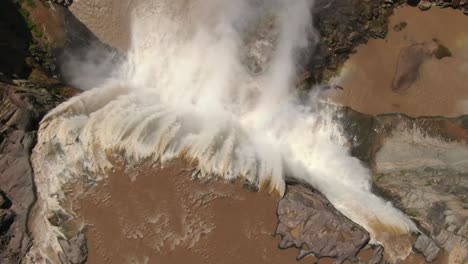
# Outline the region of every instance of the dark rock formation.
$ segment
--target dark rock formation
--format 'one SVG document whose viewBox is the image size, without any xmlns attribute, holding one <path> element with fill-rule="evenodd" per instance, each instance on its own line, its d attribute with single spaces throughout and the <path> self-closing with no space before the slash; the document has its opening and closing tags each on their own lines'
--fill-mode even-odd
<svg viewBox="0 0 468 264">
<path fill-rule="evenodd" d="M 358 253 L 368 242 L 370 238 L 366 230 L 352 222 L 336 210 L 328 201 L 324 196 L 305 187 L 300 185 L 292 185 L 287 188 L 285 196 L 279 203 L 278 208 L 279 223 L 276 233 L 282 236 L 282 240 L 280 244 L 280 248 L 288 248 L 293 246 L 301 249 L 297 258 L 301 259 L 306 256 L 313 255 L 318 258 L 327 257 L 337 258 L 336 263 L 342 263 L 346 260 L 353 260 Z"/>
<path fill-rule="evenodd" d="M 103 43 L 80 21 L 66 7 L 71 4 L 72 0 L 48 1 L 25 1 L 5 0 L 0 3 L 0 32 L 3 36 L 0 42 L 0 72 L 15 79 L 40 79 L 47 80 L 50 76 L 65 83 L 72 84 L 80 88 L 88 88 L 86 84 L 87 79 L 100 80 L 106 79 L 110 76 L 112 67 L 110 65 L 121 59 L 124 55 L 113 48 Z M 76 85 L 77 78 L 80 84 L 85 83 L 82 87 Z"/>
<path fill-rule="evenodd" d="M 32 39 L 31 33 L 25 20 L 19 10 L 17 5 L 11 1 L 7 0 L 0 1 L 0 37 L 1 35 L 0 43 L 0 72 L 1 72 L 7 75 L 15 75 L 22 78 L 28 77 L 32 69 L 27 64 L 27 59 L 29 56 L 29 44 Z"/>
<path fill-rule="evenodd" d="M 328 81 L 339 69 L 354 51 L 357 46 L 367 42 L 369 38 L 384 38 L 388 31 L 388 18 L 393 12 L 393 8 L 404 1 L 374 0 L 317 0 L 315 5 L 314 12 L 314 24 L 317 29 L 320 38 L 309 62 L 305 69 L 308 73 L 307 78 L 310 83 L 319 83 Z"/>
</svg>

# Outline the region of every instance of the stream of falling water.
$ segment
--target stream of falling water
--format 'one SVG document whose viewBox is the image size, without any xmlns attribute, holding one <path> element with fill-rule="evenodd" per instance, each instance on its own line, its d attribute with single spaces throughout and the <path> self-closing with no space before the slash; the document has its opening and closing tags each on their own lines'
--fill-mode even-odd
<svg viewBox="0 0 468 264">
<path fill-rule="evenodd" d="M 115 74 L 105 84 L 85 92 L 64 103 L 48 114 L 42 122 L 39 134 L 39 141 L 32 158 L 35 172 L 38 196 L 36 224 L 41 227 L 32 231 L 36 237 L 32 252 L 45 255 L 61 250 L 56 238 L 62 236 L 61 231 L 47 223 L 47 214 L 61 208 L 60 202 L 66 197 L 61 187 L 72 180 L 81 177 L 99 180 L 111 166 L 108 157 L 109 153 L 122 155 L 129 164 L 147 159 L 163 162 L 181 157 L 197 162 L 199 177 L 217 176 L 227 179 L 242 178 L 260 187 L 284 193 L 286 175 L 306 182 L 321 191 L 337 209 L 370 232 L 373 242 L 383 244 L 388 252 L 396 258 L 403 258 L 410 253 L 412 246 L 396 244 L 396 237 L 407 234 L 417 229 L 409 219 L 391 205 L 371 192 L 370 173 L 357 159 L 350 156 L 340 133 L 340 127 L 331 120 L 331 110 L 318 108 L 318 99 L 313 93 L 299 96 L 294 86 L 299 60 L 306 50 L 311 50 L 314 37 L 311 12 L 313 0 L 203 0 L 161 0 L 144 3 L 132 11 L 132 46 L 125 63 L 116 67 Z"/>
</svg>

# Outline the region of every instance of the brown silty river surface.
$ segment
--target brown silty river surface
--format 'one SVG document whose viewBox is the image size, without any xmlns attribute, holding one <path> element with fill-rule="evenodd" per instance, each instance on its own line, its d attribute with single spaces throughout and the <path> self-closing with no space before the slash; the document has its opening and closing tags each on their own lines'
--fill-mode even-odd
<svg viewBox="0 0 468 264">
<path fill-rule="evenodd" d="M 344 89 L 331 92 L 331 98 L 339 103 L 368 114 L 378 114 L 399 112 L 414 116 L 456 116 L 468 113 L 468 86 L 468 31 L 466 27 L 468 19 L 463 13 L 450 9 L 433 8 L 423 13 L 418 8 L 404 7 L 396 10 L 392 17 L 387 38 L 383 40 L 372 39 L 365 45 L 358 46 L 356 53 L 352 55 L 343 68 L 338 82 Z M 397 92 L 392 89 L 392 83 L 397 69 L 400 53 L 403 49 L 412 45 L 431 41 L 436 38 L 439 43 L 447 47 L 452 52 L 452 57 L 446 57 L 440 60 L 433 58 L 422 63 L 417 80 L 407 89 Z M 394 30 L 394 26 L 402 22 L 408 24 L 400 31 Z"/>
<path fill-rule="evenodd" d="M 262 192 L 255 192 L 238 182 L 232 183 L 223 181 L 203 179 L 193 179 L 187 165 L 181 162 L 170 162 L 163 167 L 148 165 L 142 165 L 137 168 L 127 169 L 117 164 L 114 171 L 109 174 L 107 179 L 99 183 L 97 187 L 91 188 L 82 196 L 73 202 L 76 213 L 81 217 L 83 222 L 88 224 L 87 233 L 89 252 L 89 263 L 247 263 L 296 263 L 297 250 L 278 250 L 280 238 L 273 235 L 277 224 L 276 210 L 279 195 Z M 311 258 L 307 258 L 300 263 L 310 262 Z"/>
</svg>

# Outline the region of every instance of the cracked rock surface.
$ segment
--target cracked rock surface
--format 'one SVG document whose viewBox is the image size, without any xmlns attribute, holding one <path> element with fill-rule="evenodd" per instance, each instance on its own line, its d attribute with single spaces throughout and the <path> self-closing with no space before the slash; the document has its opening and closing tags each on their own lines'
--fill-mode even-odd
<svg viewBox="0 0 468 264">
<path fill-rule="evenodd" d="M 336 258 L 336 263 L 342 263 L 346 260 L 353 260 L 358 253 L 368 242 L 370 238 L 368 232 L 345 217 L 332 206 L 324 196 L 305 187 L 300 185 L 289 185 L 284 198 L 278 203 L 278 210 L 279 222 L 276 233 L 282 236 L 282 240 L 280 244 L 280 248 L 298 247 L 301 250 L 297 258 L 300 259 L 311 254 L 318 258 L 329 257 Z"/>
</svg>

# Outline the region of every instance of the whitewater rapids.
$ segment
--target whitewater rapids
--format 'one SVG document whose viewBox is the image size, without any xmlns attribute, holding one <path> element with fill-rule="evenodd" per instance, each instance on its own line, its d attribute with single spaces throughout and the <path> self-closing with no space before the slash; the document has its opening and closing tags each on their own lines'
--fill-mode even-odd
<svg viewBox="0 0 468 264">
<path fill-rule="evenodd" d="M 319 190 L 345 215 L 368 230 L 374 242 L 383 244 L 388 252 L 403 259 L 410 253 L 411 247 L 397 248 L 392 238 L 411 233 L 417 229 L 407 217 L 388 203 L 371 193 L 370 172 L 358 160 L 349 155 L 340 126 L 332 121 L 332 109 L 319 109 L 318 98 L 313 94 L 299 95 L 294 86 L 300 60 L 312 47 L 315 34 L 311 27 L 313 0 L 203 0 L 161 0 L 146 2 L 132 11 L 132 46 L 124 63 L 114 66 L 114 73 L 104 84 L 82 93 L 59 106 L 47 115 L 42 122 L 37 146 L 32 157 L 38 196 L 36 223 L 42 227 L 34 231 L 36 239 L 32 252 L 61 252 L 56 238 L 64 235 L 48 223 L 47 217 L 52 211 L 61 210 L 61 203 L 67 195 L 61 189 L 66 184 L 83 177 L 96 181 L 106 176 L 106 171 L 112 168 L 109 158 L 113 155 L 120 155 L 129 166 L 145 160 L 163 162 L 182 157 L 196 164 L 198 177 L 220 177 L 228 180 L 240 178 L 260 187 L 284 193 L 286 176 L 306 182 Z"/>
</svg>

